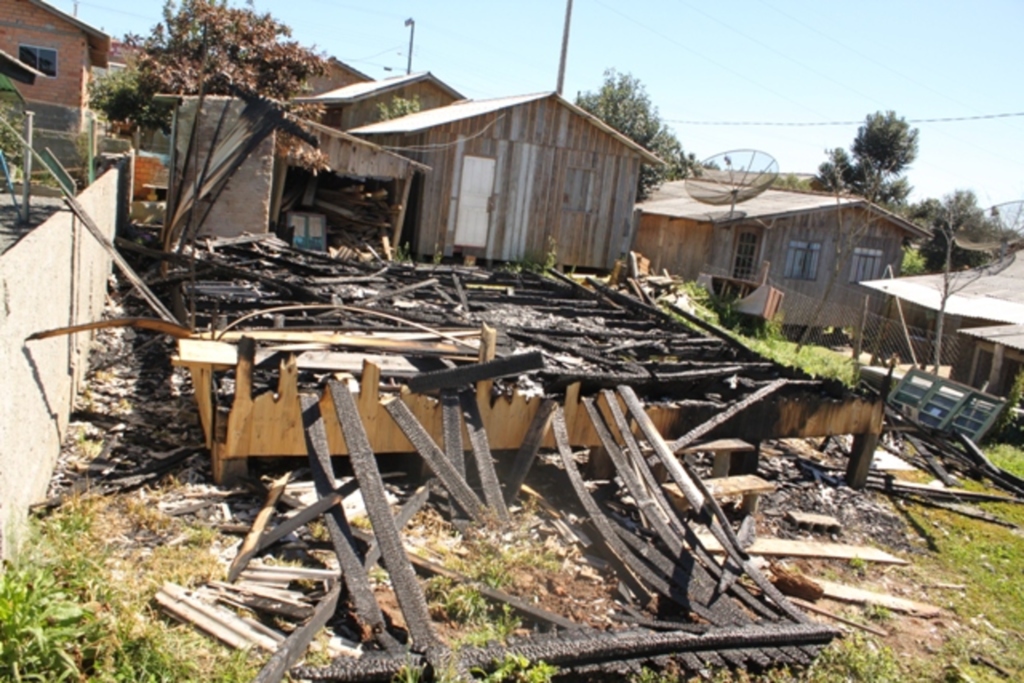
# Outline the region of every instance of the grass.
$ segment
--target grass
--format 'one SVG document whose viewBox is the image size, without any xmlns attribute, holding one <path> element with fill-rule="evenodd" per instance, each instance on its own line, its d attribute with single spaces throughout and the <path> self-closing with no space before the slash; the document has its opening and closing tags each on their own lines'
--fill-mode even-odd
<svg viewBox="0 0 1024 683">
<path fill-rule="evenodd" d="M 854 386 L 859 378 L 858 367 L 852 359 L 826 348 L 810 345 L 806 345 L 798 350 L 798 344 L 784 339 L 780 325 L 734 312 L 730 302 L 714 296 L 695 283 L 685 283 L 680 287 L 693 305 L 695 314 L 702 319 L 720 327 L 751 350 L 782 365 L 797 368 L 815 377 L 839 380 L 848 386 Z"/>
<path fill-rule="evenodd" d="M 1024 477 L 1024 450 L 1020 447 L 1009 444 L 994 444 L 985 449 L 986 454 L 993 463 L 1007 471 L 1020 477 Z"/>
<path fill-rule="evenodd" d="M 160 519 L 161 513 L 136 499 L 92 497 L 69 501 L 47 518 L 33 522 L 32 537 L 21 557 L 0 579 L 0 681 L 48 681 L 77 680 L 149 682 L 196 680 L 228 682 L 252 680 L 259 663 L 249 652 L 234 652 L 215 644 L 189 627 L 170 622 L 153 608 L 152 599 L 159 587 L 168 580 L 188 586 L 222 575 L 223 568 L 210 550 L 213 534 L 170 518 Z M 152 547 L 127 542 L 135 534 L 151 535 L 158 529 L 164 538 Z"/>
</svg>

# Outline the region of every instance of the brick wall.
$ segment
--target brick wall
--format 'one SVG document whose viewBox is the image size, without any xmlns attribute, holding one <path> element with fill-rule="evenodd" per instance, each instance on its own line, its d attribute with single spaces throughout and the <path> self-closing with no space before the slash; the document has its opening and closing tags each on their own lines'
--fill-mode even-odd
<svg viewBox="0 0 1024 683">
<path fill-rule="evenodd" d="M 17 58 L 21 44 L 57 50 L 57 77 L 37 77 L 35 85 L 16 84 L 30 108 L 35 101 L 78 110 L 87 102 L 87 86 L 90 67 L 88 46 L 85 33 L 76 27 L 24 0 L 0 0 L 0 49 Z M 75 130 L 80 126 L 80 115 L 69 120 L 76 123 Z"/>
</svg>

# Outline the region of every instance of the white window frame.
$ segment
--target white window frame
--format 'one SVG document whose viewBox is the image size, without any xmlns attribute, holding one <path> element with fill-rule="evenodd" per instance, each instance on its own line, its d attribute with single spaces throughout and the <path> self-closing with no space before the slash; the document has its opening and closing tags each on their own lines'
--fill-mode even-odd
<svg viewBox="0 0 1024 683">
<path fill-rule="evenodd" d="M 852 256 L 849 277 L 849 282 L 859 282 L 877 279 L 880 275 L 883 263 L 884 253 L 881 249 L 873 249 L 856 247 Z"/>
<path fill-rule="evenodd" d="M 811 281 L 816 281 L 821 250 L 821 242 L 814 242 L 791 240 L 788 247 L 784 274 L 784 278 Z"/>
<path fill-rule="evenodd" d="M 19 44 L 18 49 L 18 59 L 24 63 L 28 63 L 21 58 L 21 50 L 26 49 L 35 51 L 34 63 L 28 64 L 40 72 L 45 76 L 49 78 L 57 78 L 59 73 L 58 65 L 59 51 L 55 48 L 43 46 L 39 46 L 30 44 Z M 53 75 L 46 73 L 39 65 L 39 51 L 44 50 L 49 51 L 53 53 Z"/>
</svg>

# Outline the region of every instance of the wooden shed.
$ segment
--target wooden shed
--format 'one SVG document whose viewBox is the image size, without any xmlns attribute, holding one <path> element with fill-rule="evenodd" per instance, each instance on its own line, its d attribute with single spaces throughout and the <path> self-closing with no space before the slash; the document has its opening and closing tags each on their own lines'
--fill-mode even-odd
<svg viewBox="0 0 1024 683">
<path fill-rule="evenodd" d="M 464 98 L 459 92 L 429 72 L 420 72 L 376 81 L 358 82 L 313 96 L 297 98 L 298 102 L 319 104 L 324 108 L 323 125 L 346 131 L 381 120 L 379 105 L 389 105 L 396 98 L 418 101 L 421 112 L 445 106 Z"/>
<path fill-rule="evenodd" d="M 633 248 L 651 260 L 653 271 L 665 269 L 688 280 L 697 280 L 702 274 L 753 286 L 767 283 L 784 292 L 783 308 L 787 324 L 845 325 L 850 310 L 856 318 L 863 308 L 865 292 L 856 287 L 856 283 L 885 276 L 889 268 L 893 277 L 899 276 L 902 259 L 902 245 L 906 239 L 927 236 L 926 230 L 861 198 L 776 190 L 769 190 L 731 210 L 728 206 L 713 206 L 700 203 L 687 194 L 684 181 L 665 183 L 650 199 L 639 205 L 641 216 Z M 838 319 L 802 320 L 826 294 L 827 282 L 838 265 L 839 271 L 829 296 L 829 309 Z"/>
<path fill-rule="evenodd" d="M 636 188 L 641 164 L 661 164 L 658 158 L 599 119 L 551 92 L 521 96 L 464 102 L 356 129 L 352 132 L 425 163 L 433 169 L 411 199 L 402 240 L 410 242 L 416 256 L 465 254 L 496 261 L 543 260 L 553 249 L 560 265 L 608 269 L 624 251 L 632 238 Z"/>
</svg>

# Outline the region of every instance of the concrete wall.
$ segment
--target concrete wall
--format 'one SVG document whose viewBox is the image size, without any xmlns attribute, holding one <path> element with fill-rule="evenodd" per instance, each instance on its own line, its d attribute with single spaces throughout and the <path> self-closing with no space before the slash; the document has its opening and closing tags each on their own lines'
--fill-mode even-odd
<svg viewBox="0 0 1024 683">
<path fill-rule="evenodd" d="M 0 557 L 9 557 L 17 548 L 29 504 L 43 498 L 56 461 L 78 386 L 87 368 L 87 356 L 91 336 L 87 333 L 28 342 L 24 339 L 32 332 L 98 320 L 102 313 L 112 261 L 93 236 L 66 209 L 53 215 L 0 257 L 0 366 L 3 370 L 4 387 L 0 395 Z M 112 239 L 114 233 L 118 191 L 118 172 L 109 171 L 80 195 L 79 201 L 101 229 Z"/>
</svg>

